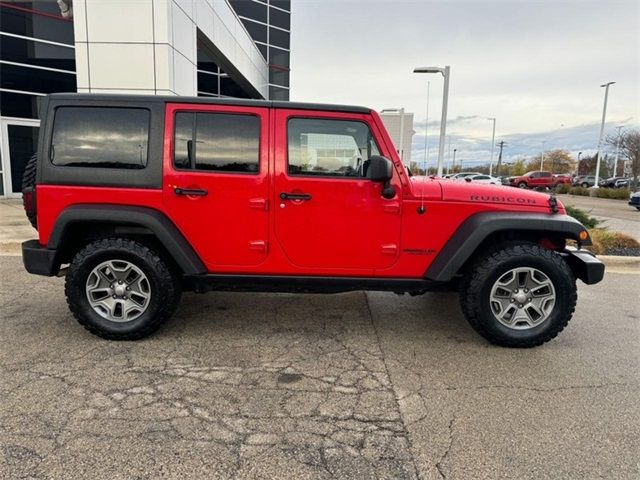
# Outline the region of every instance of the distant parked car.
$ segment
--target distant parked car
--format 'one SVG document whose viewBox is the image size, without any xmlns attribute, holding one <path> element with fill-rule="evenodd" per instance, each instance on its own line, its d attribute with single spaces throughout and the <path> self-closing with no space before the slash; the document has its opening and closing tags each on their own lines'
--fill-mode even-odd
<svg viewBox="0 0 640 480">
<path fill-rule="evenodd" d="M 618 180 L 617 179 L 614 185 L 614 188 L 629 188 L 630 184 L 630 179 L 628 178 L 622 178 Z"/>
<path fill-rule="evenodd" d="M 545 171 L 532 171 L 524 174 L 524 175 L 512 178 L 511 185 L 521 188 L 554 188 L 557 182 L 551 172 Z"/>
<path fill-rule="evenodd" d="M 610 188 L 616 188 L 616 182 L 619 180 L 624 180 L 627 178 L 625 177 L 611 177 L 599 183 L 600 188 L 601 187 Z"/>
<path fill-rule="evenodd" d="M 591 175 L 587 175 L 589 176 L 579 176 L 575 178 L 573 182 L 573 186 L 580 186 L 584 188 L 587 188 L 595 186 L 595 176 Z M 600 178 L 599 177 L 599 185 L 603 180 L 604 179 Z"/>
<path fill-rule="evenodd" d="M 636 207 L 636 209 L 640 210 L 640 191 L 632 194 L 630 196 L 628 204 L 632 206 Z"/>
<path fill-rule="evenodd" d="M 553 177 L 555 181 L 555 185 L 562 185 L 560 184 L 571 185 L 572 183 L 572 179 L 570 175 L 568 174 L 554 174 Z"/>
<path fill-rule="evenodd" d="M 461 180 L 467 177 L 478 175 L 482 175 L 481 174 L 480 172 L 461 172 L 451 176 L 452 179 Z"/>
<path fill-rule="evenodd" d="M 516 177 L 502 176 L 500 177 L 502 185 L 507 186 L 509 186 L 511 183 L 511 179 Z"/>
<path fill-rule="evenodd" d="M 465 177 L 475 183 L 479 183 L 497 185 L 502 185 L 501 179 L 490 175 L 480 174 L 481 175 L 476 175 Z"/>
</svg>

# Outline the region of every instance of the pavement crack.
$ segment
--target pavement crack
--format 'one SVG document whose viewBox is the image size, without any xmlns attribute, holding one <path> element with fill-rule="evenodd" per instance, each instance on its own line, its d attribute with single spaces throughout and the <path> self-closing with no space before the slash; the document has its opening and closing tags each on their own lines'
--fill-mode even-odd
<svg viewBox="0 0 640 480">
<path fill-rule="evenodd" d="M 447 447 L 440 459 L 435 465 L 438 472 L 442 479 L 447 479 L 444 469 L 444 464 L 451 450 L 453 443 L 454 438 L 453 433 L 454 426 L 455 422 L 455 414 L 450 421 L 448 426 L 449 438 L 449 442 Z"/>
<path fill-rule="evenodd" d="M 381 338 L 375 323 L 369 302 L 366 292 L 362 292 L 372 328 L 374 332 L 379 349 L 381 353 L 381 359 L 383 363 L 388 382 L 389 387 L 388 387 L 393 396 L 399 420 L 402 428 L 401 432 L 407 440 L 411 461 L 415 478 L 421 479 L 420 471 L 417 466 L 413 445 L 399 403 L 399 397 L 395 389 L 394 389 L 381 340 Z"/>
</svg>

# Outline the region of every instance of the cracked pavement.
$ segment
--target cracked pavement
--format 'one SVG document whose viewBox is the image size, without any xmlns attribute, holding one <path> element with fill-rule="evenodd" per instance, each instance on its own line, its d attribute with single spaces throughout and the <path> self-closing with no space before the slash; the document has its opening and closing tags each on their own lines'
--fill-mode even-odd
<svg viewBox="0 0 640 480">
<path fill-rule="evenodd" d="M 305 295 L 225 293 L 185 294 L 176 315 L 156 335 L 143 341 L 123 343 L 104 341 L 85 332 L 69 314 L 64 300 L 62 279 L 30 276 L 22 268 L 20 257 L 0 257 L 0 478 L 390 478 L 394 479 L 543 478 L 639 478 L 640 413 L 638 275 L 608 274 L 601 286 L 580 286 L 580 298 L 574 319 L 557 340 L 534 350 L 510 350 L 493 347 L 477 336 L 463 320 L 455 294 L 429 294 L 419 297 L 359 292 L 336 295 Z"/>
</svg>

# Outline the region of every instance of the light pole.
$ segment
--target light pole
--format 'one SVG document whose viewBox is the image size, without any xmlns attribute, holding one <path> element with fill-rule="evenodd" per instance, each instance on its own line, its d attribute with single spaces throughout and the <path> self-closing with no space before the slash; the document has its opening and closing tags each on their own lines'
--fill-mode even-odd
<svg viewBox="0 0 640 480">
<path fill-rule="evenodd" d="M 543 171 L 544 162 L 545 146 L 546 141 L 543 141 L 542 144 L 541 162 L 540 167 L 540 171 Z"/>
<path fill-rule="evenodd" d="M 424 163 L 423 168 L 424 166 L 425 175 L 428 175 L 428 134 L 429 112 L 429 104 L 430 84 L 430 80 L 427 83 L 427 98 L 426 111 L 425 132 L 424 159 Z"/>
<path fill-rule="evenodd" d="M 442 109 L 439 146 L 438 159 L 437 176 L 441 177 L 443 171 L 444 149 L 446 130 L 447 113 L 449 89 L 450 68 L 447 64 L 444 68 L 440 67 L 416 67 L 413 72 L 416 73 L 441 73 L 444 77 Z"/>
<path fill-rule="evenodd" d="M 492 175 L 492 169 L 494 152 L 495 140 L 495 136 L 496 118 L 491 117 L 487 120 L 492 120 L 493 124 L 492 134 L 491 149 L 491 153 L 489 171 L 489 175 Z"/>
<path fill-rule="evenodd" d="M 455 147 L 453 151 L 452 169 L 454 172 L 455 174 L 455 161 L 457 149 Z"/>
<path fill-rule="evenodd" d="M 617 165 L 619 157 L 619 151 L 621 136 L 621 130 L 624 126 L 619 126 L 615 128 L 619 129 L 618 130 L 617 140 L 616 144 L 616 148 L 614 164 L 613 175 L 611 176 L 616 177 L 617 175 Z"/>
<path fill-rule="evenodd" d="M 451 164 L 450 160 L 451 158 L 451 135 L 449 135 L 448 138 L 447 160 L 447 175 L 450 174 L 450 170 Z"/>
<path fill-rule="evenodd" d="M 601 146 L 605 123 L 609 87 L 616 82 L 608 82 L 599 86 L 605 88 L 605 92 L 603 110 L 601 125 L 598 143 L 597 154 L 596 170 L 595 175 L 594 188 L 599 188 L 599 177 L 601 161 Z"/>
<path fill-rule="evenodd" d="M 575 175 L 577 176 L 579 174 L 580 158 L 582 154 L 581 150 L 578 154 L 578 158 L 577 162 Z"/>
</svg>

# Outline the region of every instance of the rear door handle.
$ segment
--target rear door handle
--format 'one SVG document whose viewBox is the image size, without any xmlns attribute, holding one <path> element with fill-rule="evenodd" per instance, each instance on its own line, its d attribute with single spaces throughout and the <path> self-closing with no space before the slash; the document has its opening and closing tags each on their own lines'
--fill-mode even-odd
<svg viewBox="0 0 640 480">
<path fill-rule="evenodd" d="M 303 193 L 288 193 L 282 192 L 284 193 L 280 193 L 280 199 L 285 200 L 296 200 L 307 201 L 312 199 L 312 198 L 311 194 Z"/>
<path fill-rule="evenodd" d="M 178 187 L 174 188 L 174 190 L 175 195 L 194 196 L 206 196 L 208 193 L 208 191 L 204 189 L 188 189 Z"/>
</svg>

